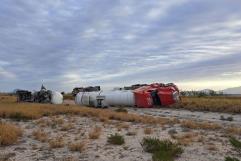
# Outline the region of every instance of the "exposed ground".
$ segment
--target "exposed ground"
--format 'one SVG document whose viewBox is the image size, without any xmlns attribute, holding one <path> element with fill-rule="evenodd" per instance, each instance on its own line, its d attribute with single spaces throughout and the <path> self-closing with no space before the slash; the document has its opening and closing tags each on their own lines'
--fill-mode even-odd
<svg viewBox="0 0 241 161">
<path fill-rule="evenodd" d="M 174 158 L 178 161 L 224 161 L 226 156 L 240 158 L 241 154 L 231 145 L 229 140 L 231 135 L 241 141 L 241 117 L 240 113 L 234 114 L 230 113 L 205 112 L 201 112 L 178 109 L 170 109 L 166 108 L 160 109 L 140 109 L 128 108 L 128 114 L 124 111 L 120 112 L 115 112 L 117 108 L 103 109 L 86 108 L 73 105 L 71 101 L 66 101 L 67 105 L 46 105 L 22 103 L 19 104 L 15 103 L 15 98 L 7 96 L 0 96 L 0 116 L 2 124 L 15 125 L 15 127 L 21 129 L 21 133 L 16 129 L 16 135 L 7 132 L 12 131 L 13 127 L 0 132 L 0 161 L 5 160 L 15 160 L 19 161 L 26 160 L 47 160 L 72 161 L 76 160 L 95 161 L 137 161 L 141 160 L 146 161 L 152 160 L 152 154 L 144 151 L 141 143 L 144 137 L 148 137 L 157 138 L 161 140 L 167 139 L 175 143 L 178 143 L 184 152 L 179 156 Z M 124 138 L 124 144 L 120 145 L 112 145 L 108 140 L 108 136 L 116 133 L 121 134 Z M 3 144 L 4 138 L 17 138 L 16 141 L 13 139 L 7 140 L 6 145 Z"/>
</svg>

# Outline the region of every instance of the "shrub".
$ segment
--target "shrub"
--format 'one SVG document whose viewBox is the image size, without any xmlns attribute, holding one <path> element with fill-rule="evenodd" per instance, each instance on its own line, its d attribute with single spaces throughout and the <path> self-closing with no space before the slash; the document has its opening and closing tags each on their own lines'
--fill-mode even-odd
<svg viewBox="0 0 241 161">
<path fill-rule="evenodd" d="M 191 132 L 187 132 L 187 133 L 172 135 L 172 138 L 176 139 L 179 144 L 186 146 L 190 144 L 198 137 L 198 133 Z"/>
<path fill-rule="evenodd" d="M 183 152 L 182 148 L 180 147 L 176 144 L 171 142 L 172 141 L 166 140 L 162 140 L 162 141 L 158 139 L 154 138 L 144 138 L 141 144 L 144 150 L 145 151 L 153 154 L 152 156 L 152 160 L 155 161 L 172 161 L 177 157 Z"/>
<path fill-rule="evenodd" d="M 126 123 L 120 123 L 116 125 L 118 131 L 121 131 L 123 129 L 128 129 L 129 127 L 130 126 Z"/>
<path fill-rule="evenodd" d="M 231 116 L 229 116 L 229 118 L 228 116 L 226 120 L 229 121 L 233 121 L 233 117 Z"/>
<path fill-rule="evenodd" d="M 233 157 L 227 156 L 229 157 L 225 157 L 225 161 L 239 161 L 239 159 Z"/>
<path fill-rule="evenodd" d="M 235 149 L 236 150 L 240 153 L 241 153 L 241 142 L 235 138 L 234 137 L 230 137 L 229 141 L 230 141 L 231 144 Z"/>
<path fill-rule="evenodd" d="M 39 129 L 34 131 L 33 130 L 32 134 L 34 138 L 35 139 L 41 142 L 46 142 L 48 139 L 47 135 L 42 129 Z"/>
<path fill-rule="evenodd" d="M 227 121 L 233 121 L 233 117 L 231 116 L 230 116 L 226 118 L 222 115 L 220 116 L 220 120 Z"/>
<path fill-rule="evenodd" d="M 116 133 L 115 135 L 112 134 L 108 137 L 107 142 L 111 144 L 117 145 L 121 145 L 125 143 L 124 138 L 123 136 Z"/>
<path fill-rule="evenodd" d="M 214 96 L 216 97 L 206 97 L 202 98 L 194 97 L 182 97 L 182 101 L 179 103 L 171 106 L 171 107 L 176 108 L 181 108 L 190 110 L 203 111 L 221 112 L 236 113 L 241 113 L 241 104 L 240 97 L 220 97 Z"/>
<path fill-rule="evenodd" d="M 63 124 L 61 128 L 62 131 L 66 131 L 70 130 L 74 128 L 74 124 L 70 123 L 65 123 L 67 124 Z"/>
<path fill-rule="evenodd" d="M 128 110 L 124 108 L 119 108 L 115 110 L 115 112 L 119 112 L 128 113 Z"/>
<path fill-rule="evenodd" d="M 62 137 L 56 137 L 56 138 L 49 141 L 49 146 L 52 148 L 62 148 L 64 146 L 64 142 Z"/>
<path fill-rule="evenodd" d="M 225 129 L 226 132 L 232 134 L 241 135 L 241 128 L 239 127 L 229 127 Z"/>
<path fill-rule="evenodd" d="M 213 130 L 220 129 L 221 127 L 219 124 L 206 122 L 199 122 L 191 120 L 184 120 L 182 121 L 181 122 L 181 126 L 184 127 L 192 129 L 198 129 Z"/>
<path fill-rule="evenodd" d="M 153 132 L 151 128 L 145 128 L 144 130 L 144 134 L 148 134 L 146 135 L 152 134 L 152 132 Z"/>
<path fill-rule="evenodd" d="M 89 138 L 92 139 L 98 139 L 101 133 L 101 128 L 99 127 L 95 127 L 89 134 Z"/>
<path fill-rule="evenodd" d="M 74 151 L 83 152 L 84 149 L 86 144 L 83 142 L 76 142 L 78 143 L 73 143 L 69 144 L 68 149 L 69 147 L 70 151 Z"/>
<path fill-rule="evenodd" d="M 12 124 L 8 123 L 1 123 L 0 121 L 0 147 L 1 145 L 5 146 L 7 145 L 11 145 L 15 143 L 16 143 L 19 137 L 22 136 L 22 130 L 18 127 Z"/>
<path fill-rule="evenodd" d="M 128 136 L 134 136 L 138 133 L 135 131 L 129 131 L 125 134 Z"/>
<path fill-rule="evenodd" d="M 177 133 L 176 129 L 170 129 L 168 132 L 168 134 L 172 136 L 172 135 L 177 134 Z"/>
</svg>

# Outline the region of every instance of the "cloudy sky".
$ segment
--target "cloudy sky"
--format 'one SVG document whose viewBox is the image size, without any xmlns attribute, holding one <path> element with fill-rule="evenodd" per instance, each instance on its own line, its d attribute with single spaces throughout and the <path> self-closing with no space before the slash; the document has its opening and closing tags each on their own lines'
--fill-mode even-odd
<svg viewBox="0 0 241 161">
<path fill-rule="evenodd" d="M 205 88 L 222 89 L 228 87 L 241 86 L 241 1 L 237 0 L 144 0 L 40 0 L 1 0 L 0 11 L 0 91 L 7 91 L 17 88 L 38 89 L 43 82 L 49 89 L 71 91 L 74 86 L 100 85 L 106 88 L 140 83 L 163 82 L 173 82 L 183 89 L 201 89 Z"/>
</svg>

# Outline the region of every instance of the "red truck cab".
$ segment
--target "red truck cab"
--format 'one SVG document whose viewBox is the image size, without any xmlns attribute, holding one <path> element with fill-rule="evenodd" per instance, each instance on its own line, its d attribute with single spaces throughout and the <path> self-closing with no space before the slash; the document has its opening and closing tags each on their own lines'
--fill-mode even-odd
<svg viewBox="0 0 241 161">
<path fill-rule="evenodd" d="M 175 103 L 179 101 L 179 91 L 176 85 L 172 84 L 173 83 L 165 84 L 154 83 L 149 85 L 148 85 L 138 88 L 133 91 L 135 100 L 135 105 L 140 108 L 151 108 L 155 106 L 167 106 Z"/>
</svg>

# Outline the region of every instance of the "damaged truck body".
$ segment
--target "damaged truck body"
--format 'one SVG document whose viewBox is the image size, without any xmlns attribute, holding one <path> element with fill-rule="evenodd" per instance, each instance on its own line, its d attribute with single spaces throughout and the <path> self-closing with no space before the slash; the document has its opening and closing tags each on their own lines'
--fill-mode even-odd
<svg viewBox="0 0 241 161">
<path fill-rule="evenodd" d="M 18 90 L 16 91 L 17 99 L 18 102 L 28 102 L 43 103 L 60 104 L 64 103 L 63 102 L 63 97 L 61 93 L 54 91 L 48 90 L 42 85 L 41 89 L 42 90 L 33 92 L 25 90 Z"/>
</svg>

